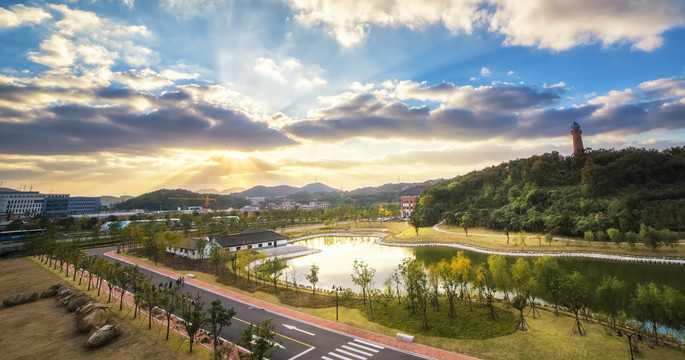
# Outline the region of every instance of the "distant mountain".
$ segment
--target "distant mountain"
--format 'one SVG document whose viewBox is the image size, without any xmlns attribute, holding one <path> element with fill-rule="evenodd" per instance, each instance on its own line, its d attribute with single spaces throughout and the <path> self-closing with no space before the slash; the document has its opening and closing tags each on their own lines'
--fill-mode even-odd
<svg viewBox="0 0 685 360">
<path fill-rule="evenodd" d="M 128 200 L 133 198 L 133 196 L 129 196 L 127 195 L 116 197 L 118 196 L 112 196 L 104 195 L 100 197 L 100 201 L 101 205 L 109 205 L 114 204 L 121 203 Z"/>
<path fill-rule="evenodd" d="M 220 193 L 223 194 L 230 194 L 240 192 L 246 190 L 245 188 L 241 187 L 233 187 L 231 188 L 222 190 Z"/>
<path fill-rule="evenodd" d="M 270 198 L 289 196 L 300 192 L 304 192 L 312 194 L 319 193 L 341 192 L 341 191 L 318 182 L 316 183 L 312 183 L 299 188 L 287 185 L 283 185 L 270 187 L 260 185 L 238 193 L 233 193 L 234 196 L 253 197 L 272 197 Z"/>
<path fill-rule="evenodd" d="M 160 189 L 128 200 L 114 205 L 114 209 L 125 210 L 137 209 L 152 210 L 170 210 L 178 208 L 186 208 L 189 206 L 203 206 L 205 197 L 204 194 L 197 193 L 182 189 Z M 239 208 L 249 203 L 243 198 L 227 195 L 213 194 L 209 197 L 216 200 L 210 201 L 210 207 L 215 210 L 231 208 Z"/>
</svg>

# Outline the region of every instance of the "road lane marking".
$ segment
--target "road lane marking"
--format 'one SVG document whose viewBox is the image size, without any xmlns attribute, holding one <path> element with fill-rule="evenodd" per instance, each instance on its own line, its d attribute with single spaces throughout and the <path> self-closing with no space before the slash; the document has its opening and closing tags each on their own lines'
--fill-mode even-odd
<svg viewBox="0 0 685 360">
<path fill-rule="evenodd" d="M 324 356 L 320 357 L 325 360 L 335 360 L 328 357 Z"/>
<path fill-rule="evenodd" d="M 316 334 L 297 328 L 297 327 L 292 325 L 282 324 L 285 327 L 291 330 L 293 330 L 301 332 L 307 334 L 311 336 L 313 336 Z"/>
<path fill-rule="evenodd" d="M 374 344 L 360 339 L 355 338 L 353 341 L 359 342 L 366 345 L 374 347 L 380 349 L 384 349 L 384 347 L 379 345 Z"/>
<path fill-rule="evenodd" d="M 355 359 L 348 358 L 344 356 L 337 354 L 333 352 L 329 352 L 328 354 L 344 360 L 353 360 Z"/>
<path fill-rule="evenodd" d="M 372 351 L 370 352 L 378 353 L 378 350 L 367 347 L 353 342 L 348 342 L 348 346 L 349 345 L 356 347 L 361 348 L 367 351 Z"/>
<path fill-rule="evenodd" d="M 315 348 L 316 347 L 312 347 L 292 357 L 288 360 L 294 360 L 310 351 L 314 350 Z"/>
<path fill-rule="evenodd" d="M 336 351 L 346 355 L 355 357 L 362 360 L 366 360 L 366 357 L 365 357 L 358 355 L 352 353 L 338 348 L 338 349 L 334 350 Z"/>
<path fill-rule="evenodd" d="M 356 351 L 354 352 L 360 353 L 367 356 L 371 356 L 375 355 L 373 353 L 369 353 L 346 345 L 342 345 L 341 347 L 351 351 Z"/>
<path fill-rule="evenodd" d="M 303 345 L 313 348 L 314 346 L 300 341 L 281 334 L 276 332 L 273 332 L 274 334 L 284 338 Z M 243 320 L 239 318 L 233 317 L 233 319 L 234 319 L 249 325 L 258 326 L 255 324 L 253 324 L 247 321 Z"/>
</svg>

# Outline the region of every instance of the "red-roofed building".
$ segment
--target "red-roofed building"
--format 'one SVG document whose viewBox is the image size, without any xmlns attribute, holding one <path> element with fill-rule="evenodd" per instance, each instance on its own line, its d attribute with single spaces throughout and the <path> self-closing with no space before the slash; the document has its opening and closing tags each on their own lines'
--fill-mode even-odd
<svg viewBox="0 0 685 360">
<path fill-rule="evenodd" d="M 402 218 L 406 219 L 410 216 L 415 206 L 418 201 L 421 194 L 427 187 L 425 186 L 413 186 L 402 191 L 401 194 L 400 206 Z"/>
</svg>

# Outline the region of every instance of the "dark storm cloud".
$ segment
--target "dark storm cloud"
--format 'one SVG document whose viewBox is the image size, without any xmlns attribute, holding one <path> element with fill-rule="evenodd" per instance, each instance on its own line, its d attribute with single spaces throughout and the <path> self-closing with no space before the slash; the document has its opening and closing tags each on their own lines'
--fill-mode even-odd
<svg viewBox="0 0 685 360">
<path fill-rule="evenodd" d="M 102 88 L 95 91 L 95 95 L 102 98 L 107 99 L 120 99 L 133 97 L 140 95 L 136 91 L 126 88 L 118 88 L 109 87 L 105 88 Z"/>
<path fill-rule="evenodd" d="M 618 105 L 606 104 L 590 104 L 567 108 L 551 108 L 559 99 L 558 94 L 548 91 L 538 91 L 535 87 L 515 86 L 478 88 L 461 95 L 447 106 L 432 110 L 425 107 L 412 108 L 397 100 L 379 99 L 371 94 L 362 94 L 329 108 L 318 111 L 317 116 L 288 125 L 284 130 L 298 137 L 316 140 L 341 141 L 356 137 L 424 139 L 437 139 L 463 141 L 502 138 L 514 140 L 565 136 L 574 120 L 581 123 L 587 135 L 614 132 L 639 133 L 655 129 L 685 129 L 685 104 L 681 102 L 670 102 L 653 100 Z M 444 83 L 434 90 L 430 87 L 402 91 L 402 96 L 422 91 L 458 91 L 450 84 Z M 672 90 L 668 100 L 673 99 Z"/>
<path fill-rule="evenodd" d="M 509 111 L 522 110 L 540 107 L 548 106 L 558 102 L 560 98 L 558 94 L 548 91 L 539 92 L 536 88 L 527 86 L 496 86 L 489 87 L 472 92 L 467 101 L 475 106 L 482 107 L 486 107 L 495 111 Z"/>
<path fill-rule="evenodd" d="M 42 108 L 33 107 L 30 113 L 12 109 L 2 110 L 0 121 L 0 154 L 79 154 L 105 151 L 131 153 L 153 152 L 165 148 L 182 148 L 248 151 L 272 149 L 297 143 L 263 122 L 254 121 L 240 112 L 217 108 L 209 105 L 173 106 L 175 101 L 188 98 L 187 93 L 171 93 L 163 100 L 153 95 L 144 95 L 146 99 L 159 106 L 158 110 L 141 112 L 127 105 L 112 105 L 101 107 L 71 104 Z M 36 88 L 6 87 L 0 90 L 0 100 L 21 106 L 27 99 L 38 98 L 47 92 L 54 91 Z M 75 96 L 88 97 L 99 103 L 98 93 L 111 97 L 116 93 L 109 89 L 101 89 L 95 92 L 79 92 Z M 116 97 L 120 99 L 141 95 L 122 91 Z M 12 115 L 21 121 L 2 121 Z"/>
</svg>

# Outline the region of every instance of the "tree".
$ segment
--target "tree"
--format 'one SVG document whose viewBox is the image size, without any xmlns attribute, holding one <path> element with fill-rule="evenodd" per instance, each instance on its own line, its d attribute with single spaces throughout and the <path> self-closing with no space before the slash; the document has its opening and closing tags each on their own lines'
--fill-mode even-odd
<svg viewBox="0 0 685 360">
<path fill-rule="evenodd" d="M 587 245 L 591 245 L 591 244 L 595 239 L 594 233 L 591 231 L 589 230 L 584 232 L 584 240 L 589 244 Z"/>
<path fill-rule="evenodd" d="M 625 308 L 625 304 L 627 296 L 625 283 L 612 276 L 603 277 L 602 283 L 595 289 L 596 301 L 599 309 L 604 311 L 610 316 L 612 329 L 616 327 L 616 317 L 619 311 Z"/>
<path fill-rule="evenodd" d="M 496 287 L 492 277 L 491 272 L 484 264 L 480 264 L 476 270 L 476 285 L 481 293 L 485 296 L 486 302 L 490 310 L 489 315 L 490 320 L 496 320 L 497 316 L 494 310 L 494 298 Z"/>
<path fill-rule="evenodd" d="M 575 321 L 572 333 L 584 336 L 586 333 L 580 322 L 579 315 L 579 311 L 586 306 L 589 296 L 589 289 L 587 281 L 583 275 L 577 271 L 574 271 L 573 273 L 564 277 L 560 287 L 562 304 L 575 315 Z"/>
<path fill-rule="evenodd" d="M 277 286 L 278 280 L 283 274 L 283 270 L 287 267 L 286 263 L 282 260 L 278 258 L 274 258 L 266 261 L 263 265 L 264 270 L 267 275 L 274 284 L 275 293 L 278 294 L 278 290 Z"/>
<path fill-rule="evenodd" d="M 240 345 L 250 352 L 248 353 L 240 353 L 239 355 L 240 359 L 247 360 L 262 360 L 266 358 L 272 358 L 276 350 L 274 347 L 279 343 L 274 340 L 275 332 L 275 327 L 271 324 L 272 319 L 267 319 L 256 325 L 251 324 L 245 330 L 241 331 L 241 340 Z"/>
<path fill-rule="evenodd" d="M 227 261 L 227 253 L 225 249 L 213 242 L 210 244 L 209 257 L 209 261 L 210 265 L 214 268 L 215 275 L 219 275 L 223 268 L 223 264 Z"/>
<path fill-rule="evenodd" d="M 121 265 L 120 261 L 115 261 L 115 263 L 111 264 L 108 263 L 104 270 L 102 275 L 107 282 L 108 290 L 109 288 L 108 303 L 111 303 L 112 290 L 116 283 L 119 276 Z"/>
<path fill-rule="evenodd" d="M 190 347 L 189 352 L 192 352 L 192 347 L 196 339 L 198 331 L 203 327 L 206 322 L 205 312 L 203 308 L 205 303 L 201 301 L 202 298 L 200 293 L 197 293 L 194 299 L 188 292 L 182 296 L 181 307 L 182 325 L 188 335 Z"/>
<path fill-rule="evenodd" d="M 556 259 L 548 255 L 545 255 L 536 259 L 534 265 L 534 275 L 543 291 L 550 296 L 553 301 L 555 310 L 555 315 L 558 315 L 558 306 L 560 299 L 560 285 L 563 275 L 562 269 L 560 268 Z"/>
<path fill-rule="evenodd" d="M 439 295 L 440 275 L 440 271 L 437 265 L 429 265 L 426 270 L 427 270 L 429 283 L 433 290 L 433 303 L 437 311 L 439 308 Z"/>
<path fill-rule="evenodd" d="M 608 234 L 609 239 L 617 245 L 617 247 L 620 247 L 620 244 L 624 241 L 624 237 L 623 233 L 619 230 L 613 228 L 609 228 L 607 231 L 607 236 Z"/>
<path fill-rule="evenodd" d="M 131 283 L 132 278 L 135 276 L 134 273 L 139 271 L 137 266 L 127 266 L 117 272 L 115 280 L 116 284 L 120 289 L 120 312 L 123 308 L 123 298 L 128 288 Z"/>
<path fill-rule="evenodd" d="M 655 343 L 658 343 L 658 325 L 669 327 L 681 332 L 685 327 L 685 297 L 676 290 L 668 286 L 661 286 L 651 282 L 647 284 L 638 284 L 632 302 L 633 309 L 636 316 L 637 320 L 651 323 Z"/>
<path fill-rule="evenodd" d="M 635 249 L 636 244 L 638 239 L 638 235 L 634 232 L 632 231 L 630 231 L 624 234 L 624 236 L 625 242 L 628 243 L 631 249 Z"/>
<path fill-rule="evenodd" d="M 528 324 L 523 315 L 523 309 L 525 308 L 527 300 L 527 297 L 519 292 L 513 299 L 512 304 L 515 309 L 519 310 L 520 314 L 520 321 L 519 319 L 520 330 L 525 331 L 527 330 L 526 327 Z"/>
<path fill-rule="evenodd" d="M 219 335 L 223 328 L 231 325 L 231 320 L 236 313 L 234 308 L 224 308 L 220 300 L 213 300 L 207 316 L 205 320 L 210 327 L 209 332 L 213 340 L 213 345 L 216 349 L 220 344 Z"/>
<path fill-rule="evenodd" d="M 465 232 L 465 236 L 468 237 L 468 230 L 472 225 L 472 221 L 471 216 L 467 213 L 461 216 L 461 225 L 463 228 Z"/>
<path fill-rule="evenodd" d="M 360 262 L 355 258 L 353 265 L 353 274 L 351 274 L 353 283 L 361 287 L 363 296 L 363 303 L 366 304 L 366 292 L 372 283 L 374 277 L 377 269 L 371 268 L 367 264 L 362 261 Z"/>
<path fill-rule="evenodd" d="M 315 295 L 315 292 L 316 284 L 319 280 L 318 276 L 319 270 L 319 266 L 312 264 L 310 268 L 310 272 L 306 277 L 307 281 L 311 283 L 312 287 L 313 295 Z"/>
<path fill-rule="evenodd" d="M 529 280 L 532 274 L 531 273 L 530 265 L 527 259 L 522 258 L 524 257 L 519 257 L 516 262 L 512 265 L 511 270 L 511 274 L 515 288 L 517 289 L 518 294 L 526 294 L 527 296 L 528 291 L 527 287 L 529 283 Z"/>
<path fill-rule="evenodd" d="M 97 287 L 98 291 L 97 295 L 98 297 L 100 296 L 100 292 L 102 280 L 103 278 L 103 274 L 106 270 L 106 269 L 109 265 L 108 261 L 107 260 L 102 258 L 98 258 L 95 264 L 92 268 L 92 273 L 96 275 L 98 279 L 97 280 Z"/>
<path fill-rule="evenodd" d="M 641 241 L 651 250 L 654 251 L 658 250 L 662 245 L 661 241 L 661 237 L 659 236 L 659 232 L 650 226 L 645 226 L 647 225 L 641 223 L 639 236 Z"/>
<path fill-rule="evenodd" d="M 490 273 L 491 274 L 493 283 L 496 287 L 498 289 L 504 293 L 504 298 L 507 303 L 509 303 L 509 292 L 511 288 L 511 281 L 512 279 L 507 266 L 506 259 L 503 255 L 496 255 L 494 254 L 489 256 L 487 260 Z"/>
<path fill-rule="evenodd" d="M 156 289 L 152 282 L 152 278 L 148 276 L 141 284 L 137 290 L 136 295 L 139 296 L 139 302 L 141 307 L 148 309 L 148 319 L 149 317 L 148 329 L 151 329 L 151 319 L 153 315 L 153 309 L 161 304 L 164 296 L 162 289 Z"/>
<path fill-rule="evenodd" d="M 167 288 L 159 289 L 159 291 L 163 294 L 160 298 L 159 306 L 165 311 L 165 315 L 167 322 L 167 329 L 166 336 L 165 340 L 169 340 L 170 328 L 170 321 L 171 317 L 175 311 L 180 308 L 181 304 L 181 298 L 178 293 L 179 289 L 178 285 Z"/>
<path fill-rule="evenodd" d="M 199 259 L 202 260 L 206 258 L 206 254 L 208 245 L 208 241 L 203 238 L 199 238 L 195 241 L 195 245 L 197 250 L 197 254 L 199 255 Z"/>
<path fill-rule="evenodd" d="M 545 239 L 548 244 L 548 246 L 552 246 L 551 245 L 553 241 L 553 236 L 552 234 L 548 232 L 549 233 L 545 233 Z"/>
<path fill-rule="evenodd" d="M 455 257 L 449 262 L 443 258 L 437 265 L 438 271 L 447 300 L 449 308 L 448 313 L 450 317 L 455 317 L 454 300 L 459 284 L 458 280 L 457 265 L 457 258 Z"/>
<path fill-rule="evenodd" d="M 457 275 L 458 282 L 460 283 L 460 295 L 464 300 L 468 300 L 470 310 L 472 310 L 471 299 L 469 290 L 467 287 L 469 281 L 471 277 L 471 260 L 467 257 L 463 251 L 458 251 L 456 259 L 456 263 L 453 262 L 451 266 L 453 267 Z"/>
<path fill-rule="evenodd" d="M 409 258 L 404 260 L 401 272 L 407 291 L 407 293 L 412 303 L 413 313 L 417 311 L 422 314 L 423 322 L 423 327 L 426 331 L 430 326 L 427 315 L 428 298 L 430 291 L 427 278 L 423 264 L 418 260 Z"/>
</svg>

